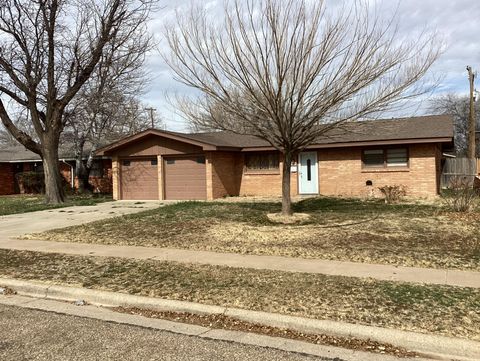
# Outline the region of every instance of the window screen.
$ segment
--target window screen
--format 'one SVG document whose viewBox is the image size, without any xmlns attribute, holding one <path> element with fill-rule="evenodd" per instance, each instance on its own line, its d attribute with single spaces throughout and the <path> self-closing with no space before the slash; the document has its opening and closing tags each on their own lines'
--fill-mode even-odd
<svg viewBox="0 0 480 361">
<path fill-rule="evenodd" d="M 253 153 L 251 154 L 246 154 L 245 158 L 246 170 L 275 170 L 279 169 L 279 157 L 278 153 Z"/>
<path fill-rule="evenodd" d="M 387 149 L 387 153 L 386 159 L 387 167 L 407 167 L 408 165 L 408 158 L 407 149 L 405 148 L 394 148 L 390 149 Z"/>
<path fill-rule="evenodd" d="M 363 158 L 364 166 L 367 167 L 383 167 L 384 165 L 384 153 L 383 149 L 374 149 L 370 150 L 364 150 L 363 154 Z"/>
</svg>

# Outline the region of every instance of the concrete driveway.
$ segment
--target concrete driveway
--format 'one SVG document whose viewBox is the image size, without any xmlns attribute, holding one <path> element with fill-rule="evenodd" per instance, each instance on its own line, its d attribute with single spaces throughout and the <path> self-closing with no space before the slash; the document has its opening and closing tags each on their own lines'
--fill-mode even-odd
<svg viewBox="0 0 480 361">
<path fill-rule="evenodd" d="M 0 238 L 16 237 L 23 234 L 41 232 L 52 229 L 67 227 L 128 214 L 137 213 L 143 211 L 160 207 L 173 201 L 114 201 L 102 203 L 92 206 L 76 206 L 33 212 L 3 216 L 0 216 Z"/>
</svg>

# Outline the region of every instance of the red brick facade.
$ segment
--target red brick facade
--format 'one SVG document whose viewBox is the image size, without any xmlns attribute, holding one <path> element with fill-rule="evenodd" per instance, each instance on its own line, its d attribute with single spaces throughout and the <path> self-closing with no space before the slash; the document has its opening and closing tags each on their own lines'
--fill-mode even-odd
<svg viewBox="0 0 480 361">
<path fill-rule="evenodd" d="M 0 163 L 0 195 L 9 195 L 14 193 L 15 191 L 14 169 L 12 164 L 8 163 Z"/>
<path fill-rule="evenodd" d="M 0 195 L 11 195 L 17 193 L 22 194 L 27 193 L 21 183 L 18 187 L 14 186 L 16 182 L 15 177 L 15 166 L 20 166 L 21 172 L 31 172 L 35 171 L 33 163 L 28 162 L 24 163 L 0 163 Z M 93 175 L 89 177 L 89 182 L 92 186 L 95 193 L 105 193 L 107 194 L 112 192 L 112 163 L 110 159 L 101 160 L 103 169 L 103 176 L 97 176 Z M 59 165 L 61 174 L 65 181 L 65 183 L 71 186 L 71 177 L 72 167 L 62 161 Z M 73 182 L 76 189 L 78 185 L 77 177 Z"/>
<path fill-rule="evenodd" d="M 319 167 L 319 176 L 320 194 L 325 195 L 360 196 L 375 196 L 379 194 L 378 187 L 389 185 L 402 185 L 406 187 L 407 195 L 418 197 L 432 197 L 438 195 L 441 153 L 438 144 L 415 144 L 409 146 L 409 167 L 405 169 L 368 169 L 362 168 L 362 148 L 342 148 L 318 151 Z M 367 186 L 367 181 L 371 182 L 372 186 Z"/>
<path fill-rule="evenodd" d="M 362 147 L 323 149 L 317 151 L 318 158 L 319 194 L 324 195 L 361 197 L 380 196 L 378 188 L 387 185 L 400 185 L 406 187 L 407 195 L 415 197 L 429 198 L 438 195 L 439 185 L 441 153 L 440 146 L 436 144 L 415 144 L 408 146 L 409 156 L 409 167 L 401 169 L 366 169 L 362 167 Z M 282 160 L 278 170 L 272 171 L 247 171 L 244 166 L 244 154 L 221 152 L 208 152 L 207 179 L 207 194 L 209 199 L 213 199 L 231 195 L 250 196 L 281 196 L 282 177 L 281 172 L 283 165 Z M 297 172 L 292 172 L 291 179 L 291 196 L 299 194 Z"/>
<path fill-rule="evenodd" d="M 362 164 L 362 147 L 349 147 L 327 148 L 317 150 L 318 186 L 320 195 L 361 197 L 380 196 L 378 188 L 387 185 L 400 185 L 406 187 L 407 195 L 415 197 L 428 198 L 434 197 L 438 194 L 441 158 L 441 145 L 437 143 L 402 145 L 408 148 L 408 167 L 398 168 L 365 169 Z M 282 187 L 282 160 L 280 160 L 278 169 L 263 171 L 248 171 L 245 166 L 245 152 L 223 151 L 205 151 L 206 165 L 206 199 L 214 199 L 230 196 L 280 196 Z M 159 137 L 156 141 L 149 139 L 148 148 L 144 142 L 134 155 L 140 152 L 142 156 L 159 156 L 159 198 L 164 199 L 163 184 L 164 173 L 161 168 L 163 154 L 181 154 L 184 147 L 172 142 L 167 146 L 163 139 Z M 299 195 L 298 182 L 298 173 L 294 170 L 291 176 L 291 196 Z M 114 199 L 120 199 L 119 171 L 113 175 L 113 191 Z M 120 153 L 113 154 L 114 166 L 118 168 L 117 160 L 120 156 L 125 157 L 129 153 L 125 147 Z M 198 154 L 199 149 L 187 150 Z M 157 145 L 158 141 L 162 146 Z"/>
</svg>

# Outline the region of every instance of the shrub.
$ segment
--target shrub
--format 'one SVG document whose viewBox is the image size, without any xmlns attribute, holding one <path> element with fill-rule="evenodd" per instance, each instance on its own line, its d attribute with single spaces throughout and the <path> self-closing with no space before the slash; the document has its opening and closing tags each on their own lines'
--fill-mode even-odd
<svg viewBox="0 0 480 361">
<path fill-rule="evenodd" d="M 390 204 L 399 202 L 405 195 L 406 197 L 406 190 L 405 186 L 401 185 L 397 185 L 389 186 L 386 185 L 378 188 L 383 195 L 385 199 L 385 203 Z"/>
<path fill-rule="evenodd" d="M 467 177 L 458 176 L 450 179 L 449 187 L 443 194 L 444 201 L 448 207 L 452 210 L 456 212 L 466 212 L 470 211 L 474 209 L 478 206 L 479 196 L 479 192 L 478 188 L 474 187 L 473 182 Z"/>
<path fill-rule="evenodd" d="M 37 172 L 24 172 L 16 174 L 17 181 L 19 185 L 21 191 L 28 194 L 33 193 L 44 193 L 45 188 L 44 179 L 44 174 Z"/>
</svg>

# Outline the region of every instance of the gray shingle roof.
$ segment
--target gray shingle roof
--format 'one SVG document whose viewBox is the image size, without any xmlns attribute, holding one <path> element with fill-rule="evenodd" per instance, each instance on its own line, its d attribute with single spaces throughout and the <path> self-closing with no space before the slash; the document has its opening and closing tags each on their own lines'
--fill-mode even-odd
<svg viewBox="0 0 480 361">
<path fill-rule="evenodd" d="M 453 140 L 454 130 L 452 117 L 448 115 L 435 115 L 428 116 L 382 120 L 376 120 L 352 122 L 343 124 L 341 129 L 334 129 L 316 140 L 315 145 L 326 145 L 340 143 L 366 142 L 423 139 L 440 138 Z M 269 143 L 255 136 L 241 135 L 226 131 L 218 132 L 192 133 L 188 134 L 172 132 L 154 131 L 158 136 L 163 133 L 175 135 L 182 138 L 219 147 L 244 148 L 269 147 Z M 39 156 L 21 146 L 0 148 L 0 162 L 35 160 L 40 160 Z M 74 159 L 74 153 L 71 147 L 63 146 L 59 153 L 61 159 Z M 132 137 L 132 141 L 139 141 L 138 135 L 148 134 L 148 130 Z M 129 137 L 119 142 L 123 145 L 129 143 Z M 106 148 L 115 147 L 115 143 Z"/>
<path fill-rule="evenodd" d="M 453 118 L 448 115 L 435 115 L 418 117 L 363 121 L 344 123 L 340 129 L 334 129 L 330 131 L 316 140 L 315 145 L 328 144 L 358 142 L 393 140 L 400 140 L 434 138 L 453 138 Z M 218 146 L 227 146 L 243 148 L 270 146 L 267 142 L 254 136 L 239 135 L 231 132 L 221 131 L 223 132 L 217 132 L 186 134 L 175 133 L 186 138 L 199 141 Z"/>
</svg>

